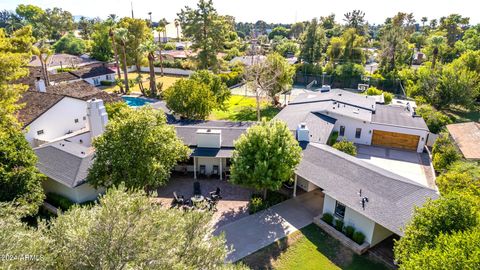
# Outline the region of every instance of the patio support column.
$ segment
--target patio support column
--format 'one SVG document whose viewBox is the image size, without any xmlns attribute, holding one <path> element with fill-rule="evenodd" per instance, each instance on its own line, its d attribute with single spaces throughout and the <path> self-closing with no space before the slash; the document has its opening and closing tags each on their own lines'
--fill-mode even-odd
<svg viewBox="0 0 480 270">
<path fill-rule="evenodd" d="M 196 157 L 194 155 L 193 160 L 194 165 L 193 163 L 194 171 L 194 179 L 197 179 L 197 175 L 196 170 L 197 170 L 196 166 L 197 168 L 196 161 Z"/>
<path fill-rule="evenodd" d="M 223 174 L 223 167 L 222 169 L 223 165 L 222 167 L 223 163 L 223 158 L 218 159 L 220 160 L 219 168 L 220 180 L 222 180 Z"/>
<path fill-rule="evenodd" d="M 293 197 L 296 197 L 297 183 L 297 174 L 295 174 L 294 187 L 293 193 Z"/>
</svg>

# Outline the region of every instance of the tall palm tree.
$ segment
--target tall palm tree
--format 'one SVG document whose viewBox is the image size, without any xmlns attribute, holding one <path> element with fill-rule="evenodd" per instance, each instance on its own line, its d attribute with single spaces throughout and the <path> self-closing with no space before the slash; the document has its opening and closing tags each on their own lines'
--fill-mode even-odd
<svg viewBox="0 0 480 270">
<path fill-rule="evenodd" d="M 109 27 L 109 36 L 111 40 L 113 49 L 114 51 L 114 57 L 116 66 L 117 74 L 118 78 L 121 78 L 120 67 L 119 63 L 118 52 L 116 44 L 114 31 L 116 23 L 117 16 L 114 14 L 110 14 L 106 22 Z"/>
<path fill-rule="evenodd" d="M 148 62 L 149 62 L 150 88 L 150 96 L 155 97 L 157 93 L 156 92 L 156 86 L 155 75 L 154 66 L 155 54 L 157 50 L 158 47 L 156 43 L 152 40 L 147 40 L 147 41 L 142 44 L 141 43 L 140 49 L 142 52 L 147 54 Z"/>
<path fill-rule="evenodd" d="M 163 70 L 163 63 L 162 48 L 162 44 L 160 34 L 161 32 L 165 31 L 165 26 L 161 26 L 160 23 L 158 27 L 157 26 L 157 30 L 159 37 L 158 43 L 159 57 L 161 73 L 161 77 L 162 76 L 164 75 Z"/>
<path fill-rule="evenodd" d="M 433 51 L 432 64 L 431 68 L 434 69 L 435 67 L 439 52 L 440 48 L 445 42 L 445 38 L 442 36 L 432 36 L 429 42 L 432 47 L 433 47 Z"/>
<path fill-rule="evenodd" d="M 176 18 L 174 22 L 175 24 L 177 35 L 177 41 L 180 41 L 179 30 L 180 23 L 179 22 Z"/>
<path fill-rule="evenodd" d="M 43 39 L 39 41 L 38 45 L 33 47 L 32 52 L 32 53 L 38 57 L 41 65 L 41 72 L 43 77 L 45 81 L 46 86 L 50 85 L 49 74 L 48 75 L 47 64 L 49 59 L 53 53 L 50 49 L 48 45 L 46 43 Z"/>
<path fill-rule="evenodd" d="M 120 43 L 121 49 L 122 47 L 123 69 L 124 76 L 125 92 L 123 93 L 128 93 L 129 91 L 128 77 L 127 66 L 126 48 L 126 44 L 128 40 L 128 36 L 129 34 L 127 29 L 123 28 L 118 28 L 116 29 L 115 30 L 115 37 Z"/>
</svg>

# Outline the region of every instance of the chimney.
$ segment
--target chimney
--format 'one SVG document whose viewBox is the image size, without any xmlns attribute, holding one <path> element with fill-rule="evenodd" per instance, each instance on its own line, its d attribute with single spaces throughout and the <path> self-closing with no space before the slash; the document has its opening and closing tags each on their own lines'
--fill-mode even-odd
<svg viewBox="0 0 480 270">
<path fill-rule="evenodd" d="M 297 128 L 296 133 L 296 137 L 299 142 L 309 142 L 310 136 L 308 126 L 307 128 L 306 123 L 300 123 Z"/>
<path fill-rule="evenodd" d="M 108 116 L 102 100 L 98 99 L 87 100 L 87 109 L 88 123 L 92 138 L 95 138 L 103 133 L 108 122 Z"/>
<path fill-rule="evenodd" d="M 197 147 L 208 148 L 220 148 L 221 146 L 221 130 L 205 129 L 198 129 L 196 132 Z"/>
<path fill-rule="evenodd" d="M 43 92 L 44 93 L 46 92 L 46 88 L 45 81 L 39 77 L 37 77 L 35 83 L 36 90 L 39 92 Z"/>
</svg>

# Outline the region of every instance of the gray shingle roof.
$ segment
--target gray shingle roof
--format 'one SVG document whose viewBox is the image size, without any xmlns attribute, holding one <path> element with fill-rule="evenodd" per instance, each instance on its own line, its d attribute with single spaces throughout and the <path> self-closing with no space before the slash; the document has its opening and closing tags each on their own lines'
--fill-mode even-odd
<svg viewBox="0 0 480 270">
<path fill-rule="evenodd" d="M 375 123 L 389 125 L 403 127 L 413 128 L 417 129 L 428 130 L 428 128 L 423 118 L 419 116 L 412 116 L 410 112 L 406 108 L 402 106 L 386 105 L 377 105 L 376 109 L 375 114 L 372 115 L 372 123 Z"/>
<path fill-rule="evenodd" d="M 403 235 L 402 229 L 411 218 L 415 206 L 420 206 L 429 198 L 436 199 L 438 195 L 435 190 L 423 186 L 408 179 L 370 164 L 325 145 L 319 144 L 309 144 L 303 152 L 303 158 L 296 171 L 299 176 L 322 188 L 323 192 L 395 233 L 399 235 Z M 369 197 L 365 209 L 362 209 L 359 193 L 361 188 L 363 196 Z"/>
<path fill-rule="evenodd" d="M 221 130 L 222 134 L 221 133 L 222 138 L 221 147 L 234 147 L 234 141 L 251 126 L 256 122 L 241 122 L 219 121 L 177 121 L 177 122 L 170 123 L 175 126 L 176 131 L 179 138 L 183 140 L 184 144 L 190 146 L 196 146 L 196 130 L 200 128 L 206 128 L 217 129 Z"/>
<path fill-rule="evenodd" d="M 64 141 L 59 141 L 33 149 L 38 157 L 37 168 L 44 174 L 51 179 L 72 188 L 76 187 L 84 183 L 88 174 L 88 170 L 93 163 L 94 151 L 81 146 L 77 146 Z M 68 149 L 62 149 L 62 145 Z"/>
<path fill-rule="evenodd" d="M 290 104 L 296 104 L 317 102 L 324 101 L 336 101 L 345 104 L 369 110 L 374 111 L 376 104 L 375 98 L 369 96 L 352 93 L 351 92 L 339 89 L 332 89 L 331 91 L 325 92 L 308 93 L 304 93 L 296 97 Z"/>
</svg>

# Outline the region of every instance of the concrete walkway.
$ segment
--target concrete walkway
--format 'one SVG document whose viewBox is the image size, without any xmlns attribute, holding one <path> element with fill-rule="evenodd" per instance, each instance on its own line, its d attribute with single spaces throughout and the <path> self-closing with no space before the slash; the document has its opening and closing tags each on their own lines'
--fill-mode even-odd
<svg viewBox="0 0 480 270">
<path fill-rule="evenodd" d="M 218 228 L 215 232 L 215 234 L 225 233 L 226 241 L 228 246 L 233 248 L 233 252 L 227 256 L 227 261 L 235 262 L 252 253 L 312 223 L 314 217 L 321 213 L 323 206 L 323 193 L 319 190 L 315 190 L 301 195 L 286 201 L 260 212 L 246 217 Z"/>
</svg>

